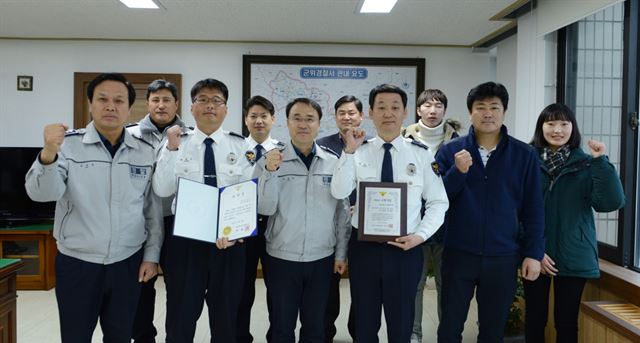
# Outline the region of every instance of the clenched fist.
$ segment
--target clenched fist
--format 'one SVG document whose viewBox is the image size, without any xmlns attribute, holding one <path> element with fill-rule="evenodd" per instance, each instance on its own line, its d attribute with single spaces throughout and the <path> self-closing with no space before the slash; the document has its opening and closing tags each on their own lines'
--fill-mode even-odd
<svg viewBox="0 0 640 343">
<path fill-rule="evenodd" d="M 588 146 L 590 150 L 592 157 L 595 158 L 599 157 L 605 154 L 606 148 L 605 144 L 599 141 L 598 141 L 591 139 L 588 142 Z"/>
<path fill-rule="evenodd" d="M 178 150 L 178 149 L 180 145 L 180 137 L 182 133 L 182 129 L 179 125 L 175 125 L 167 129 L 167 149 L 173 151 Z"/>
<path fill-rule="evenodd" d="M 344 151 L 345 153 L 350 154 L 354 153 L 357 148 L 362 145 L 366 135 L 366 133 L 363 129 L 359 128 L 349 128 L 346 132 L 343 138 L 345 142 Z"/>
<path fill-rule="evenodd" d="M 277 149 L 273 149 L 268 152 L 267 153 L 265 157 L 266 158 L 265 167 L 267 170 L 272 172 L 277 170 L 279 167 L 283 159 L 283 155 L 281 151 Z"/>
<path fill-rule="evenodd" d="M 456 167 L 461 173 L 466 174 L 473 163 L 473 161 L 471 155 L 467 150 L 463 149 L 458 152 L 454 155 L 455 159 L 455 163 Z"/>
<path fill-rule="evenodd" d="M 49 164 L 55 161 L 57 155 L 64 140 L 65 134 L 68 128 L 65 124 L 57 123 L 45 126 L 43 135 L 44 139 L 44 145 L 43 149 L 40 154 L 40 159 L 43 164 Z"/>
</svg>

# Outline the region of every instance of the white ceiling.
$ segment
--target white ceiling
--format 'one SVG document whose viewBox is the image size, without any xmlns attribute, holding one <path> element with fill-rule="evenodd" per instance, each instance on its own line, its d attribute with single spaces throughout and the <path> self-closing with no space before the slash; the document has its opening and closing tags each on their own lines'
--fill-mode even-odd
<svg viewBox="0 0 640 343">
<path fill-rule="evenodd" d="M 439 45 L 470 45 L 508 24 L 504 21 L 491 21 L 490 18 L 517 0 L 399 0 L 390 15 L 355 14 L 359 0 L 157 0 L 163 8 L 158 10 L 128 9 L 117 0 L 0 0 L 0 38 L 37 38 L 183 40 L 273 42 L 305 42 Z"/>
</svg>

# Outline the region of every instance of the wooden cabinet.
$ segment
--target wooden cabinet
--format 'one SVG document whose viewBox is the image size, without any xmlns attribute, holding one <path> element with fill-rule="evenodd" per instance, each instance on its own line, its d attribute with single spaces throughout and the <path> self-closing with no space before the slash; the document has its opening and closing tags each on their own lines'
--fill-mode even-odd
<svg viewBox="0 0 640 343">
<path fill-rule="evenodd" d="M 12 343 L 17 341 L 16 320 L 17 316 L 16 311 L 16 272 L 25 264 L 19 260 L 9 259 L 0 259 L 0 342 L 5 343 Z"/>
<path fill-rule="evenodd" d="M 57 251 L 55 241 L 52 235 L 52 229 L 51 225 L 37 225 L 35 226 L 0 229 L 0 258 L 21 259 L 24 265 L 17 273 L 17 289 L 22 290 L 49 290 L 55 286 L 55 255 Z"/>
</svg>

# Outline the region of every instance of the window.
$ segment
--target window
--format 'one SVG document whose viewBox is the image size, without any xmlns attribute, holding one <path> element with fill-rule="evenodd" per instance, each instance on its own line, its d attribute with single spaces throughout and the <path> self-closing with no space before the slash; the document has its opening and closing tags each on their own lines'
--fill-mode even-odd
<svg viewBox="0 0 640 343">
<path fill-rule="evenodd" d="M 630 125 L 630 114 L 638 111 L 638 98 L 635 51 L 638 44 L 630 38 L 638 35 L 630 32 L 631 22 L 637 19 L 638 0 L 631 0 L 613 5 L 568 26 L 559 32 L 559 78 L 558 101 L 563 101 L 575 111 L 577 119 L 583 138 L 583 145 L 586 152 L 586 141 L 591 138 L 602 141 L 606 144 L 609 158 L 621 175 L 627 198 L 627 206 L 622 210 L 610 213 L 595 213 L 600 256 L 621 265 L 634 265 L 640 268 L 640 255 L 632 258 L 635 247 L 640 246 L 640 236 L 637 232 L 635 204 L 638 169 L 636 165 L 637 157 L 637 129 Z"/>
</svg>

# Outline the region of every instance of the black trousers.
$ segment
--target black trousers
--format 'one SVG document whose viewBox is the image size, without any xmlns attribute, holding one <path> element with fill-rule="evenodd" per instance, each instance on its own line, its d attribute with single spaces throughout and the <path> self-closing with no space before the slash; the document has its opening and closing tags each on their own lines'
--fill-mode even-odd
<svg viewBox="0 0 640 343">
<path fill-rule="evenodd" d="M 495 343 L 502 342 L 509 309 L 514 299 L 516 288 L 517 269 L 521 260 L 520 256 L 481 256 L 445 247 L 443 253 L 441 269 L 442 279 L 442 316 L 438 329 L 438 343 L 461 342 L 463 329 L 467 316 L 470 302 L 475 292 L 478 309 L 479 332 L 477 342 L 482 343 Z"/>
<path fill-rule="evenodd" d="M 267 255 L 268 266 L 267 288 L 272 298 L 273 320 L 271 324 L 273 333 L 272 338 L 272 343 L 295 343 L 295 330 L 299 312 L 301 325 L 299 337 L 299 343 L 324 343 L 324 319 L 331 275 L 333 270 L 334 260 L 334 255 L 311 262 L 296 262 L 284 260 Z"/>
<path fill-rule="evenodd" d="M 156 276 L 145 283 L 141 284 L 140 296 L 134 322 L 132 338 L 134 339 L 135 343 L 155 343 L 155 338 L 157 334 L 157 331 L 153 323 L 155 308 L 155 299 L 156 295 L 155 284 L 159 276 Z M 164 233 L 169 232 L 173 226 L 174 215 L 164 217 Z M 160 264 L 164 272 L 164 259 L 166 240 L 167 238 L 165 234 L 165 240 L 161 249 Z"/>
<path fill-rule="evenodd" d="M 554 297 L 554 320 L 556 332 L 556 342 L 561 343 L 573 343 L 578 341 L 578 317 L 580 302 L 586 279 L 578 277 L 558 276 L 553 277 Z M 545 275 L 541 275 L 536 281 L 523 281 L 526 302 L 525 313 L 525 336 L 528 343 L 545 343 L 545 329 L 548 318 L 549 292 L 552 278 Z"/>
<path fill-rule="evenodd" d="M 335 324 L 340 312 L 340 289 L 339 284 L 342 276 L 337 272 L 332 275 L 329 292 L 329 297 L 325 314 L 325 343 L 331 343 L 337 332 Z M 355 340 L 354 313 L 352 303 L 350 306 L 347 325 L 348 331 L 354 342 Z"/>
<path fill-rule="evenodd" d="M 90 342 L 99 318 L 104 342 L 130 342 L 134 316 L 139 297 L 140 285 L 138 281 L 139 270 L 144 251 L 140 250 L 130 257 L 122 261 L 107 265 L 92 263 L 65 255 L 58 251 L 55 262 L 57 284 L 55 290 L 59 313 L 61 332 L 61 341 L 67 343 L 83 343 Z"/>
<path fill-rule="evenodd" d="M 267 216 L 258 215 L 258 232 L 257 236 L 245 239 L 246 261 L 245 276 L 242 296 L 238 312 L 237 327 L 237 343 L 252 343 L 254 338 L 250 333 L 251 311 L 255 298 L 255 285 L 257 274 L 258 261 L 260 261 L 262 267 L 263 279 L 266 286 L 267 265 L 265 257 L 266 255 L 266 244 L 264 235 L 268 218 Z M 267 292 L 267 304 L 269 323 L 273 322 L 271 298 Z M 269 326 L 266 336 L 267 342 L 271 342 L 271 329 Z"/>
<path fill-rule="evenodd" d="M 237 315 L 244 281 L 245 255 L 245 247 L 243 243 L 237 243 L 233 246 L 222 251 L 213 244 L 175 236 L 171 236 L 167 243 L 165 264 L 167 267 L 164 275 L 167 293 L 166 341 L 170 343 L 179 342 L 192 342 L 196 331 L 196 323 L 202 312 L 205 300 L 208 309 L 211 337 L 211 342 L 230 343 L 236 342 Z"/>
<path fill-rule="evenodd" d="M 422 249 L 418 247 L 406 251 L 385 243 L 361 242 L 357 240 L 357 232 L 354 228 L 349 244 L 350 280 L 350 287 L 354 314 L 356 342 L 369 343 L 377 343 L 379 330 L 381 325 L 381 313 L 384 305 L 384 313 L 387 326 L 388 343 L 406 343 L 410 340 L 414 316 L 415 296 L 422 271 L 423 259 Z"/>
</svg>

